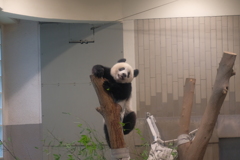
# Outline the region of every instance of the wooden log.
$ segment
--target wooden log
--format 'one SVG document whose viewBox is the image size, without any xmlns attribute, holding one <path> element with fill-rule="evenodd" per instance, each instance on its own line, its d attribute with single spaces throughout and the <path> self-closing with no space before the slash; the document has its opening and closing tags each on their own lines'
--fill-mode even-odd
<svg viewBox="0 0 240 160">
<path fill-rule="evenodd" d="M 191 114 L 193 101 L 194 95 L 195 85 L 196 79 L 191 78 L 187 78 L 185 82 L 184 89 L 184 93 L 183 100 L 182 109 L 179 126 L 179 133 L 180 135 L 184 134 L 188 134 L 189 133 L 189 129 Z M 189 147 L 189 143 L 185 143 L 178 146 L 178 151 L 179 155 L 178 155 L 180 158 L 185 155 L 184 154 L 188 148 Z"/>
<path fill-rule="evenodd" d="M 195 138 L 193 142 L 190 145 L 188 149 L 184 154 L 184 158 L 178 160 L 202 160 L 204 156 L 207 146 L 211 137 L 222 105 L 228 91 L 229 85 L 229 80 L 231 76 L 235 75 L 235 72 L 233 71 L 233 67 L 236 57 L 236 53 L 224 52 L 220 63 L 217 72 L 217 74 L 213 88 L 212 94 L 207 105 L 201 121 L 201 123 Z"/>
<path fill-rule="evenodd" d="M 110 97 L 102 87 L 104 80 L 103 78 L 98 78 L 92 75 L 90 75 L 90 78 L 94 87 L 95 90 L 98 97 L 99 103 L 100 103 L 100 107 L 96 108 L 96 109 L 103 117 L 108 130 L 109 137 L 111 148 L 112 149 L 126 148 L 125 147 L 124 137 L 123 135 L 122 126 L 120 122 L 120 118 L 121 106 L 115 103 L 114 102 L 111 96 Z"/>
</svg>

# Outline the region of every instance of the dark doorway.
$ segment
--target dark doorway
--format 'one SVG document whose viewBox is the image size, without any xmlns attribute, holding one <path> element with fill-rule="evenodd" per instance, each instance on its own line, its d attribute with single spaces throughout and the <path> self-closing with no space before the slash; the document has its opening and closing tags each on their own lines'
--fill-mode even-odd
<svg viewBox="0 0 240 160">
<path fill-rule="evenodd" d="M 223 138 L 219 139 L 220 156 L 220 160 L 240 160 L 240 138 Z"/>
</svg>

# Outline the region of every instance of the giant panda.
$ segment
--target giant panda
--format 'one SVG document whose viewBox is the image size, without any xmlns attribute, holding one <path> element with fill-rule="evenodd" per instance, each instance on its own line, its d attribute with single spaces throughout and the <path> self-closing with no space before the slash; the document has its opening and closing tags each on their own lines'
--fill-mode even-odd
<svg viewBox="0 0 240 160">
<path fill-rule="evenodd" d="M 128 134 L 129 133 L 134 129 L 136 122 L 136 116 L 135 112 L 131 110 L 130 105 L 129 107 L 131 97 L 132 87 L 131 83 L 134 78 L 138 76 L 139 72 L 139 70 L 138 69 L 134 69 L 127 63 L 125 58 L 121 59 L 114 65 L 111 68 L 100 65 L 97 65 L 93 66 L 92 71 L 93 75 L 100 78 L 104 78 L 108 80 L 103 82 L 103 87 L 109 95 L 113 98 L 114 102 L 119 104 L 122 108 L 121 117 L 121 121 L 124 125 L 123 126 L 123 131 L 124 135 Z M 104 129 L 106 140 L 111 149 L 107 127 L 104 123 Z"/>
</svg>

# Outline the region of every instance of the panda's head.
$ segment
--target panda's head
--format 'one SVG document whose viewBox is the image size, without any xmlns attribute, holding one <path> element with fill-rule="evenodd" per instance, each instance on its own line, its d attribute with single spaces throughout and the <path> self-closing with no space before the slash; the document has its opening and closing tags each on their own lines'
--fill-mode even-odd
<svg viewBox="0 0 240 160">
<path fill-rule="evenodd" d="M 134 78 L 135 77 L 139 74 L 139 70 L 137 69 L 134 70 L 127 62 L 126 64 L 126 59 L 120 59 L 111 69 L 111 75 L 117 83 L 131 83 Z"/>
</svg>

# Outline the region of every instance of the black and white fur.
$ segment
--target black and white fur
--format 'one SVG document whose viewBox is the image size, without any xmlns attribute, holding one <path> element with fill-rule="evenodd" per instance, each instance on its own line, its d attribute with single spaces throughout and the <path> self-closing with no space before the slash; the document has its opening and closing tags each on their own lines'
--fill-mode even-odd
<svg viewBox="0 0 240 160">
<path fill-rule="evenodd" d="M 139 72 L 139 70 L 137 69 L 133 69 L 127 62 L 126 64 L 126 59 L 120 59 L 115 65 L 111 67 L 111 68 L 100 65 L 96 65 L 92 68 L 92 72 L 96 77 L 108 79 L 103 84 L 103 88 L 107 91 L 109 95 L 111 95 L 114 101 L 119 104 L 122 108 L 121 116 L 121 120 L 124 125 L 123 127 L 123 131 L 124 135 L 128 134 L 129 133 L 134 129 L 136 122 L 136 116 L 135 112 L 132 111 L 129 105 L 131 96 L 132 88 L 131 83 L 134 78 L 138 76 Z M 104 123 L 104 130 L 107 142 L 110 148 L 110 146 L 109 137 L 106 125 Z"/>
</svg>

